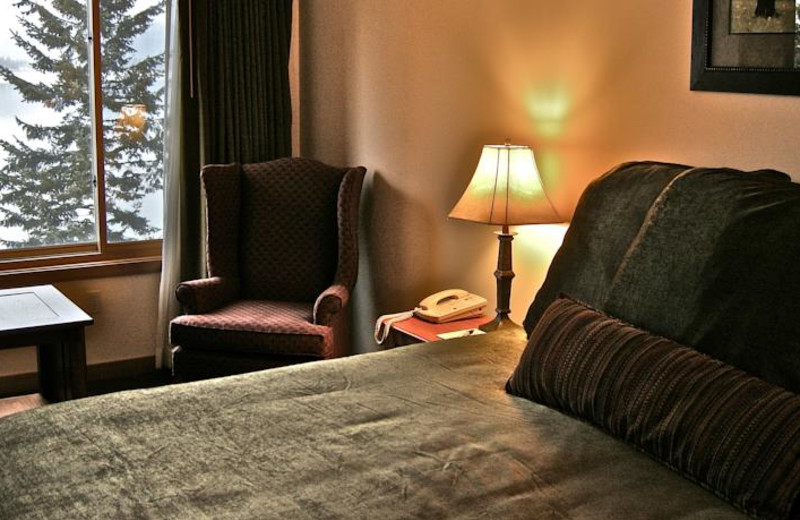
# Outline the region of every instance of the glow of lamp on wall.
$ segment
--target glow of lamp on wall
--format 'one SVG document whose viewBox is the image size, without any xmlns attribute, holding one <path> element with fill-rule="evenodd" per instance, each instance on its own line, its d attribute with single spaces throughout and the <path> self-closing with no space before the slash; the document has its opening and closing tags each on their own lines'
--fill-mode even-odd
<svg viewBox="0 0 800 520">
<path fill-rule="evenodd" d="M 142 137 L 147 125 L 147 107 L 143 104 L 127 104 L 122 106 L 120 114 L 115 123 L 115 130 L 121 133 L 127 134 L 131 139 L 138 139 Z"/>
<path fill-rule="evenodd" d="M 571 100 L 566 88 L 556 85 L 540 86 L 528 94 L 526 104 L 530 115 L 541 137 L 549 139 L 557 138 L 563 134 L 571 106 Z"/>
</svg>

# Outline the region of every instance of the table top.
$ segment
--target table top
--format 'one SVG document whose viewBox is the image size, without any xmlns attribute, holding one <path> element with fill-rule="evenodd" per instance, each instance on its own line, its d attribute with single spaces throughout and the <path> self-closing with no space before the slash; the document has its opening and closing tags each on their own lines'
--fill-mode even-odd
<svg viewBox="0 0 800 520">
<path fill-rule="evenodd" d="M 90 325 L 94 322 L 92 318 L 59 291 L 52 284 L 19 288 L 0 290 L 0 336 L 22 333 Z"/>
<path fill-rule="evenodd" d="M 421 341 L 427 342 L 440 340 L 437 334 L 472 329 L 476 328 L 492 320 L 493 316 L 486 315 L 475 318 L 461 320 L 440 324 L 435 324 L 413 317 L 397 322 L 392 325 L 393 328 L 410 336 Z"/>
</svg>

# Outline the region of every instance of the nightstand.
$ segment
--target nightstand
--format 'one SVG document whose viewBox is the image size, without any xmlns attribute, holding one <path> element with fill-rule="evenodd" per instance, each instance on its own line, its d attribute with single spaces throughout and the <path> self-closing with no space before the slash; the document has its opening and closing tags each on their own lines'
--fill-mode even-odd
<svg viewBox="0 0 800 520">
<path fill-rule="evenodd" d="M 442 324 L 435 324 L 413 317 L 397 322 L 392 325 L 392 331 L 386 343 L 386 348 L 390 348 L 402 346 L 415 343 L 426 342 L 441 341 L 437 334 L 474 329 L 492 320 L 493 316 L 481 316 L 481 317 L 455 321 Z"/>
</svg>

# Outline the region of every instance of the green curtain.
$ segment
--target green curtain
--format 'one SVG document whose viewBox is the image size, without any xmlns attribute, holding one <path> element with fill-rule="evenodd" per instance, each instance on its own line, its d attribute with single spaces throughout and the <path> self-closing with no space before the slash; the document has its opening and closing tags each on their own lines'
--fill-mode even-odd
<svg viewBox="0 0 800 520">
<path fill-rule="evenodd" d="M 180 42 L 180 94 L 179 98 L 181 125 L 181 167 L 172 172 L 166 171 L 165 174 L 177 176 L 181 196 L 165 197 L 165 204 L 179 204 L 180 219 L 176 224 L 180 229 L 178 248 L 171 256 L 178 258 L 179 279 L 172 282 L 194 279 L 203 274 L 204 270 L 203 247 L 203 225 L 201 197 L 201 187 L 199 174 L 202 163 L 202 149 L 200 139 L 200 113 L 195 84 L 194 43 L 193 0 L 178 0 L 179 20 L 177 24 Z M 168 287 L 170 297 L 174 299 L 174 287 Z M 169 226 L 165 221 L 165 233 Z M 165 247 L 164 254 L 166 261 L 167 251 Z"/>
<path fill-rule="evenodd" d="M 156 367 L 171 366 L 171 346 L 168 339 L 169 322 L 180 312 L 174 291 L 178 282 L 205 276 L 204 221 L 199 173 L 203 164 L 265 161 L 291 155 L 291 105 L 289 79 L 289 55 L 291 32 L 292 0 L 169 0 L 171 41 L 169 45 L 168 124 L 169 132 L 165 132 L 165 156 L 164 225 L 161 284 L 159 298 L 159 330 L 156 349 Z"/>
<path fill-rule="evenodd" d="M 183 118 L 185 159 L 183 186 L 184 194 L 181 242 L 181 279 L 186 280 L 203 276 L 205 265 L 203 238 L 204 218 L 202 210 L 199 172 L 202 165 L 236 162 L 244 163 L 266 161 L 291 155 L 291 100 L 289 80 L 289 59 L 292 18 L 292 0 L 183 0 L 180 18 L 186 21 L 181 32 L 184 42 Z"/>
<path fill-rule="evenodd" d="M 202 151 L 202 163 L 257 162 L 270 160 L 291 155 L 291 104 L 288 72 L 292 15 L 292 0 L 193 0 L 194 4 L 197 80 Z"/>
</svg>

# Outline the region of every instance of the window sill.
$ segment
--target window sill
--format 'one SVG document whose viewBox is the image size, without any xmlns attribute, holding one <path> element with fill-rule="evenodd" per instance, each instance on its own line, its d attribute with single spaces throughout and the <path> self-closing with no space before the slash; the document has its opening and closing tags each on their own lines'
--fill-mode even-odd
<svg viewBox="0 0 800 520">
<path fill-rule="evenodd" d="M 134 275 L 161 272 L 161 256 L 144 256 L 132 258 L 101 260 L 67 264 L 26 267 L 15 269 L 0 270 L 0 289 L 87 279 Z"/>
</svg>

